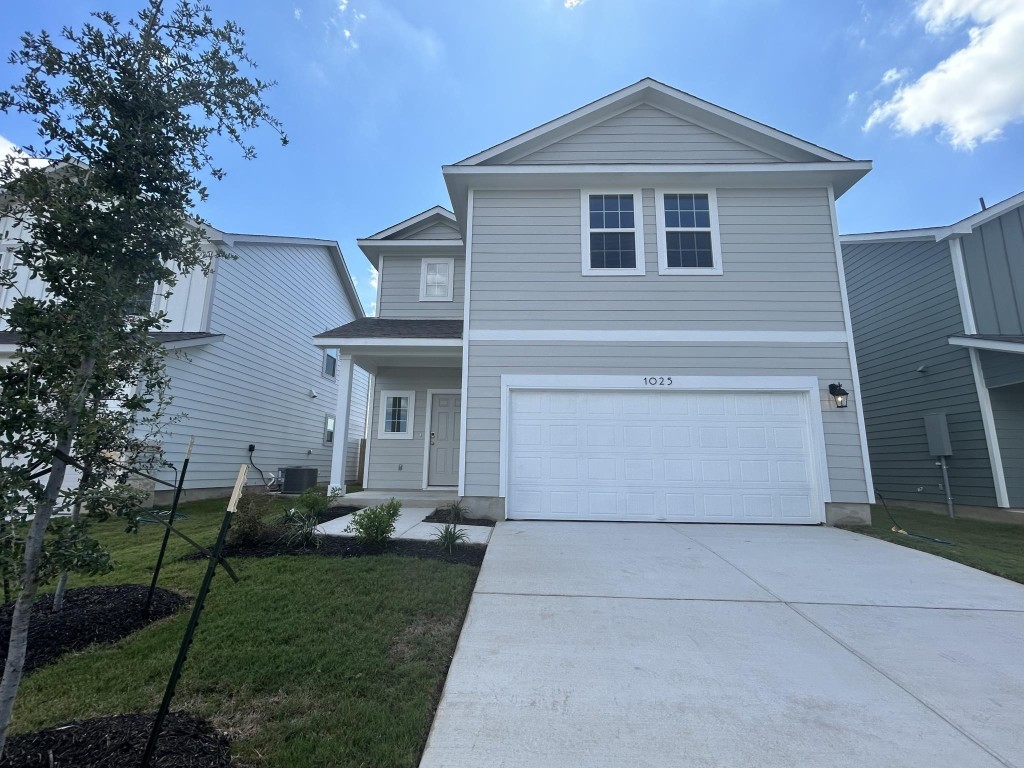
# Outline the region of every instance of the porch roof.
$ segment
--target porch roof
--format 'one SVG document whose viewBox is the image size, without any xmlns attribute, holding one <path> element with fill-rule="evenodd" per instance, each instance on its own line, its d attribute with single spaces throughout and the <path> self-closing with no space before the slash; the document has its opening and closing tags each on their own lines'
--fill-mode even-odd
<svg viewBox="0 0 1024 768">
<path fill-rule="evenodd" d="M 362 318 L 315 336 L 312 341 L 316 347 L 337 349 L 343 355 L 349 356 L 356 365 L 373 373 L 381 366 L 436 367 L 458 367 L 462 362 L 462 320 L 400 319 Z"/>
<path fill-rule="evenodd" d="M 463 320 L 406 319 L 362 318 L 315 336 L 318 340 L 341 339 L 419 339 L 462 340 Z"/>
</svg>

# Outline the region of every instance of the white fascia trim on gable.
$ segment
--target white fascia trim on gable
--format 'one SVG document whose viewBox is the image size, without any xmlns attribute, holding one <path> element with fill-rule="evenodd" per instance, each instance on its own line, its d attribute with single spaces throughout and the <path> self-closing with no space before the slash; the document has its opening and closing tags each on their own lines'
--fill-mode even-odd
<svg viewBox="0 0 1024 768">
<path fill-rule="evenodd" d="M 611 277 L 646 274 L 646 260 L 644 250 L 644 219 L 642 189 L 602 188 L 600 189 L 580 189 L 582 257 L 581 261 L 582 275 Z M 593 268 L 590 264 L 590 240 L 589 199 L 591 195 L 614 195 L 630 194 L 634 200 L 634 225 L 633 230 L 635 246 L 635 254 L 637 266 L 633 268 Z M 629 232 L 628 227 L 615 230 L 598 229 L 597 232 Z"/>
<path fill-rule="evenodd" d="M 218 334 L 213 336 L 165 342 L 161 343 L 161 347 L 166 350 L 171 350 L 202 346 L 216 343 L 221 341 L 225 338 L 225 334 Z"/>
<path fill-rule="evenodd" d="M 443 486 L 429 486 L 429 478 L 430 441 L 432 422 L 432 408 L 434 395 L 440 394 L 461 395 L 461 389 L 426 389 L 426 395 L 424 445 L 423 462 L 422 489 L 426 490 L 446 488 Z M 462 452 L 460 444 L 460 457 Z M 460 421 L 461 419 L 461 407 L 460 409 Z"/>
<path fill-rule="evenodd" d="M 429 219 L 436 216 L 446 219 L 457 226 L 457 221 L 454 214 L 442 206 L 438 205 L 391 226 L 368 237 L 363 239 L 369 241 L 382 239 L 424 222 Z"/>
<path fill-rule="evenodd" d="M 717 190 L 713 188 L 658 188 L 654 189 L 655 199 L 658 265 L 660 275 L 723 275 L 723 268 L 717 197 Z M 705 268 L 672 268 L 667 265 L 667 232 L 664 201 L 665 194 L 701 194 L 709 196 L 710 230 L 712 242 L 713 266 Z M 674 232 L 679 228 L 673 228 Z"/>
<path fill-rule="evenodd" d="M 863 402 L 857 362 L 849 301 L 836 210 L 834 188 L 829 184 L 828 194 L 830 217 L 843 312 L 851 374 L 853 381 L 853 396 L 856 406 L 856 415 L 859 433 L 865 483 L 869 503 L 876 503 L 866 431 Z"/>
<path fill-rule="evenodd" d="M 922 229 L 902 230 L 891 231 L 840 235 L 840 244 L 850 244 L 876 242 L 905 241 L 922 241 L 929 242 L 940 240 L 944 228 L 926 228 Z"/>
<path fill-rule="evenodd" d="M 318 347 L 344 348 L 351 347 L 457 347 L 462 346 L 464 340 L 449 338 L 442 339 L 424 338 L 318 338 L 314 339 L 314 345 Z"/>
<path fill-rule="evenodd" d="M 472 166 L 450 165 L 442 167 L 445 176 L 496 175 L 549 175 L 614 173 L 619 174 L 672 174 L 677 175 L 758 173 L 763 174 L 847 170 L 869 172 L 872 166 L 871 161 L 857 161 L 846 160 L 826 162 L 733 163 L 653 164 L 622 163 L 618 164 L 552 164 L 496 166 Z"/>
<path fill-rule="evenodd" d="M 977 333 L 975 318 L 966 274 L 961 241 L 958 237 L 948 241 L 959 304 L 961 311 L 964 333 L 969 334 Z"/>
<path fill-rule="evenodd" d="M 379 400 L 378 439 L 403 439 L 410 440 L 414 437 L 415 417 L 415 404 L 416 394 L 415 390 L 381 390 Z M 386 413 L 385 401 L 390 397 L 404 397 L 409 399 L 406 432 L 397 433 L 385 431 Z"/>
<path fill-rule="evenodd" d="M 467 199 L 466 234 L 465 267 L 464 317 L 462 347 L 461 392 L 462 399 L 460 415 L 460 449 L 458 491 L 460 497 L 465 496 L 466 479 L 467 431 L 467 414 L 469 406 L 468 377 L 469 377 L 470 327 L 472 257 L 474 206 L 474 189 L 469 189 Z"/>
<path fill-rule="evenodd" d="M 616 342 L 683 342 L 706 343 L 847 343 L 848 337 L 846 331 L 773 331 L 743 330 L 727 331 L 705 330 L 549 330 L 479 329 L 466 335 L 470 341 L 585 342 L 603 343 Z"/>
<path fill-rule="evenodd" d="M 455 259 L 451 257 L 424 257 L 421 262 L 419 301 L 424 302 L 449 302 L 453 301 L 454 295 L 455 273 Z M 427 271 L 429 264 L 445 263 L 448 267 L 448 282 L 446 295 L 442 297 L 432 297 L 426 296 L 426 283 Z"/>
<path fill-rule="evenodd" d="M 976 349 L 1003 352 L 1015 354 L 1024 354 L 1024 344 L 1020 343 L 1004 341 L 957 337 L 950 337 L 947 342 L 951 345 Z"/>
<path fill-rule="evenodd" d="M 386 250 L 427 249 L 431 248 L 444 249 L 460 248 L 464 245 L 462 239 L 443 240 L 431 239 L 388 240 L 383 242 L 375 240 L 359 239 L 356 244 L 361 248 L 368 247 L 381 251 Z"/>
<path fill-rule="evenodd" d="M 986 383 L 978 349 L 974 348 L 968 348 L 972 370 L 977 392 L 993 479 L 997 505 L 1002 508 L 1010 508 L 1004 469 L 995 421 L 989 391 Z"/>
<path fill-rule="evenodd" d="M 821 403 L 827 397 L 818 378 L 806 376 L 674 376 L 671 391 L 792 391 L 806 394 L 807 417 L 810 428 L 811 451 L 817 470 L 815 479 L 821 500 L 826 503 L 832 501 Z M 640 375 L 502 374 L 500 386 L 499 496 L 507 498 L 507 476 L 510 392 L 518 389 L 644 391 L 652 391 Z M 823 507 L 821 522 L 825 522 Z"/>
</svg>

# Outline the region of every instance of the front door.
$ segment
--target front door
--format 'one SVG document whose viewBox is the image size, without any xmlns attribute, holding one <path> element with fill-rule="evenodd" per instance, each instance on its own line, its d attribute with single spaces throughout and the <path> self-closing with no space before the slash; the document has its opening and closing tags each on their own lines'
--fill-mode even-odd
<svg viewBox="0 0 1024 768">
<path fill-rule="evenodd" d="M 460 426 L 461 394 L 436 393 L 432 396 L 429 441 L 428 485 L 432 487 L 457 486 L 460 454 Z"/>
</svg>

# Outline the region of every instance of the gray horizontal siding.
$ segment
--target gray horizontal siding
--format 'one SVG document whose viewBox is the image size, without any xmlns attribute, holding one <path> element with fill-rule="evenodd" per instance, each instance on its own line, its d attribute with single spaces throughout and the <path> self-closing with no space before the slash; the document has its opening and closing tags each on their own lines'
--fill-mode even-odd
<svg viewBox="0 0 1024 768">
<path fill-rule="evenodd" d="M 449 368 L 380 368 L 375 376 L 370 433 L 370 449 L 368 477 L 364 481 L 367 488 L 385 490 L 406 490 L 423 488 L 423 459 L 428 389 L 461 389 L 461 370 Z M 409 439 L 378 439 L 377 432 L 380 421 L 380 404 L 381 392 L 387 390 L 416 391 L 413 437 Z"/>
<path fill-rule="evenodd" d="M 990 390 L 990 395 L 1005 475 L 1009 503 L 1011 507 L 1024 508 L 1024 383 Z"/>
<path fill-rule="evenodd" d="M 994 485 L 978 398 L 968 351 L 948 344 L 948 336 L 964 332 L 948 243 L 898 242 L 845 244 L 843 252 L 871 462 L 876 489 L 888 497 L 942 503 L 941 474 L 928 450 L 923 418 L 927 413 L 942 412 L 947 416 L 954 454 L 950 461 L 950 484 L 957 502 L 972 504 L 995 505 Z"/>
<path fill-rule="evenodd" d="M 517 164 L 587 163 L 751 163 L 780 162 L 779 158 L 648 105 L 639 105 L 541 149 L 514 160 Z"/>
<path fill-rule="evenodd" d="M 1024 355 L 986 350 L 978 350 L 986 385 L 990 388 L 1005 386 L 1024 382 Z"/>
<path fill-rule="evenodd" d="M 461 234 L 456 226 L 452 224 L 438 221 L 431 224 L 421 229 L 405 233 L 400 239 L 431 240 L 456 240 L 461 239 Z"/>
<path fill-rule="evenodd" d="M 463 319 L 465 290 L 465 258 L 460 256 L 454 258 L 455 265 L 453 302 L 419 301 L 422 260 L 430 254 L 402 255 L 389 254 L 383 257 L 383 268 L 380 275 L 381 283 L 379 317 L 397 319 L 417 318 L 446 319 Z"/>
<path fill-rule="evenodd" d="M 503 328 L 556 329 L 734 329 L 841 331 L 845 330 L 828 197 L 825 189 L 768 190 L 718 189 L 723 276 L 658 275 L 654 189 L 643 190 L 645 276 L 589 276 L 582 275 L 580 191 L 477 191 L 474 196 L 473 229 L 471 326 L 474 330 Z"/>
<path fill-rule="evenodd" d="M 1024 213 L 1018 207 L 982 225 L 961 239 L 965 266 L 978 333 L 1016 335 L 1024 334 Z"/>
<path fill-rule="evenodd" d="M 841 412 L 830 405 L 826 386 L 833 381 L 849 381 L 851 375 L 846 344 L 800 344 L 720 345 L 649 343 L 614 344 L 598 343 L 575 343 L 471 342 L 466 447 L 466 494 L 472 496 L 494 496 L 498 494 L 499 474 L 500 384 L 501 374 L 633 374 L 729 376 L 817 376 L 822 386 L 822 404 L 830 482 L 834 501 L 863 502 L 867 500 L 864 471 L 855 405 Z"/>
</svg>

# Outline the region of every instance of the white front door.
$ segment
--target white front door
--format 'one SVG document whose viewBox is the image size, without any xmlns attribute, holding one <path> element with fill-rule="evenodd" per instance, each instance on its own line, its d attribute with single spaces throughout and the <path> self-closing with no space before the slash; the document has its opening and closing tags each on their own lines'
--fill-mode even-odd
<svg viewBox="0 0 1024 768">
<path fill-rule="evenodd" d="M 434 393 L 431 402 L 430 432 L 427 436 L 429 443 L 429 450 L 427 484 L 432 487 L 457 486 L 460 454 L 460 430 L 461 394 L 443 393 Z"/>
<path fill-rule="evenodd" d="M 758 523 L 818 523 L 823 521 L 823 498 L 817 483 L 809 409 L 808 394 L 790 391 L 670 391 L 512 390 L 509 402 L 507 516 L 512 519 L 679 521 Z"/>
</svg>

